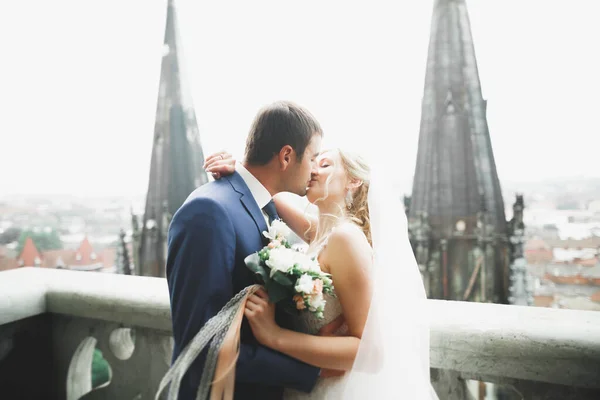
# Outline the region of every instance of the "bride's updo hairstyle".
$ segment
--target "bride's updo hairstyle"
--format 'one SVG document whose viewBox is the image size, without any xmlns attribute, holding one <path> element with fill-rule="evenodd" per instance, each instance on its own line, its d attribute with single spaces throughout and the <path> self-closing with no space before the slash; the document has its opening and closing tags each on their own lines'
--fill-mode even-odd
<svg viewBox="0 0 600 400">
<path fill-rule="evenodd" d="M 349 219 L 361 227 L 370 244 L 372 245 L 368 201 L 368 195 L 370 180 L 370 167 L 360 155 L 339 149 L 338 150 L 344 170 L 350 180 L 358 180 L 363 183 L 347 195 L 346 199 L 347 215 Z"/>
</svg>

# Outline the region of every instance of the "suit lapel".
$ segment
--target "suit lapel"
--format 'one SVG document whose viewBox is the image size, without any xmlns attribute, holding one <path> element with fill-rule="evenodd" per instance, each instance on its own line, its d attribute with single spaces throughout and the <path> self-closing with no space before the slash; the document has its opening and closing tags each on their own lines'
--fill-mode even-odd
<svg viewBox="0 0 600 400">
<path fill-rule="evenodd" d="M 231 176 L 227 177 L 234 190 L 241 195 L 240 200 L 246 210 L 253 219 L 262 237 L 262 232 L 267 230 L 267 226 L 263 215 L 249 189 L 240 174 L 235 171 Z"/>
</svg>

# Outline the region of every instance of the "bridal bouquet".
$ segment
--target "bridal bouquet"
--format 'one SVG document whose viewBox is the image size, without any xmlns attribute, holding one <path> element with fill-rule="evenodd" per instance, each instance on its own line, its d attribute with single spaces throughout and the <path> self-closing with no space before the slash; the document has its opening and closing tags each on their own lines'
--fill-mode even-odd
<svg viewBox="0 0 600 400">
<path fill-rule="evenodd" d="M 161 381 L 155 397 L 158 400 L 164 389 L 170 385 L 168 398 L 174 398 L 178 395 L 183 376 L 200 353 L 208 348 L 203 371 L 195 399 L 208 399 L 210 394 L 216 398 L 230 398 L 234 390 L 235 368 L 239 351 L 240 333 L 245 307 L 248 297 L 260 288 L 260 284 L 253 284 L 243 289 L 227 302 L 217 314 L 210 318 L 182 351 Z M 297 313 L 301 310 L 310 312 L 318 318 L 322 319 L 326 301 L 322 298 L 324 293 L 333 294 L 333 284 L 330 274 L 322 272 L 316 259 L 310 257 L 303 252 L 293 249 L 287 238 L 292 233 L 285 223 L 276 219 L 263 235 L 269 239 L 269 244 L 259 251 L 246 257 L 245 262 L 249 269 L 259 276 L 268 293 L 271 302 L 281 304 L 287 312 Z"/>
<path fill-rule="evenodd" d="M 319 319 L 323 318 L 323 313 L 326 302 L 322 293 L 333 294 L 333 283 L 330 274 L 322 272 L 316 257 L 312 258 L 300 251 L 293 249 L 289 243 L 288 238 L 291 232 L 288 226 L 281 220 L 274 220 L 268 232 L 263 232 L 264 236 L 270 240 L 269 244 L 259 251 L 246 257 L 245 262 L 249 269 L 259 276 L 267 291 L 271 302 L 280 303 L 288 312 L 298 312 L 298 310 L 307 310 L 313 313 Z"/>
</svg>

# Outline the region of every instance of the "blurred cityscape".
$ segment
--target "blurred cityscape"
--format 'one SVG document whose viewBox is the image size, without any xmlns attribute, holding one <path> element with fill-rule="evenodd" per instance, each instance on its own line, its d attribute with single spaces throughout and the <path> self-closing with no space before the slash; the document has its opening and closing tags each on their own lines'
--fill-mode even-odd
<svg viewBox="0 0 600 400">
<path fill-rule="evenodd" d="M 31 196 L 5 195 L 0 197 L 0 271 L 26 266 L 94 271 L 105 273 L 118 273 L 125 263 L 120 235 L 122 229 L 129 265 L 134 270 L 131 241 L 132 229 L 132 212 L 136 215 L 143 213 L 144 195 L 134 198 L 120 198 L 116 197 L 94 198 L 67 196 Z M 503 184 L 505 204 L 510 205 L 516 193 L 527 193 L 524 220 L 526 228 L 525 256 L 535 306 L 576 309 L 600 310 L 600 179 L 586 178 L 564 179 L 540 182 Z M 511 218 L 512 210 L 507 206 L 507 218 Z"/>
<path fill-rule="evenodd" d="M 128 252 L 128 257 L 132 262 L 131 235 L 131 212 L 144 212 L 138 208 L 143 202 L 143 196 L 136 198 L 124 198 L 108 197 L 98 198 L 67 196 L 49 196 L 5 195 L 0 197 L 0 271 L 26 266 L 33 266 L 45 268 L 58 268 L 116 273 L 125 260 L 118 258 L 122 253 L 121 229 L 124 234 L 124 239 Z"/>
</svg>

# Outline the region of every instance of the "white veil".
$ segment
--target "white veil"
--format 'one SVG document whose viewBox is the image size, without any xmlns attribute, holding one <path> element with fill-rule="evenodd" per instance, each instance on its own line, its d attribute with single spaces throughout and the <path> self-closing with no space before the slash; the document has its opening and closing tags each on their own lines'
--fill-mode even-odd
<svg viewBox="0 0 600 400">
<path fill-rule="evenodd" d="M 338 386 L 341 392 L 334 398 L 349 399 L 438 399 L 430 383 L 429 338 L 429 313 L 424 286 L 409 240 L 407 223 L 401 194 L 392 187 L 386 176 L 391 167 L 385 168 L 372 166 L 368 198 L 374 255 L 373 286 L 373 299 L 357 356 L 352 370 L 346 374 L 343 385 Z"/>
</svg>

